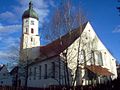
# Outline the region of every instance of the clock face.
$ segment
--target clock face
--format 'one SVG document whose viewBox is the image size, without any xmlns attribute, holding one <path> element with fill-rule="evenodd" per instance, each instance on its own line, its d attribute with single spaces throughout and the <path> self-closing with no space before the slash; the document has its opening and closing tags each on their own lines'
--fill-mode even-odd
<svg viewBox="0 0 120 90">
<path fill-rule="evenodd" d="M 25 20 L 26 23 L 28 23 L 28 20 Z"/>
<path fill-rule="evenodd" d="M 34 25 L 34 21 L 31 21 L 31 25 Z"/>
<path fill-rule="evenodd" d="M 25 22 L 24 25 L 27 26 L 29 22 L 28 21 L 28 20 L 23 21 Z"/>
</svg>

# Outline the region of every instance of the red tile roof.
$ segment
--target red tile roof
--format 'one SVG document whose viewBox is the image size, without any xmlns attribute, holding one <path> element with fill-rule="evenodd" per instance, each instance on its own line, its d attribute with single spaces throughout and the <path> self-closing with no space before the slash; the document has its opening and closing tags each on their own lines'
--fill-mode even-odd
<svg viewBox="0 0 120 90">
<path fill-rule="evenodd" d="M 79 37 L 80 37 L 80 36 L 84 29 L 87 23 L 84 24 L 84 25 L 78 28 L 77 28 L 66 34 L 60 38 L 59 38 L 56 40 L 45 46 L 40 47 L 40 57 L 43 56 L 51 57 L 52 56 L 57 55 L 64 51 L 66 49 Z"/>
<path fill-rule="evenodd" d="M 114 74 L 108 71 L 109 70 L 100 66 L 92 65 L 87 66 L 85 67 L 94 73 L 98 75 L 107 76 L 109 76 L 114 75 Z"/>
</svg>

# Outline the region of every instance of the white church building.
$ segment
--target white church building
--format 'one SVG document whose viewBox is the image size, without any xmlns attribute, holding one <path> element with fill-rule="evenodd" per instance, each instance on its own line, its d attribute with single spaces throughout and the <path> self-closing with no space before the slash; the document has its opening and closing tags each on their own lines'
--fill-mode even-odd
<svg viewBox="0 0 120 90">
<path fill-rule="evenodd" d="M 117 78 L 116 64 L 116 60 L 103 44 L 99 38 L 98 37 L 91 25 L 90 22 L 87 22 L 83 25 L 62 36 L 62 37 L 44 46 L 40 46 L 40 37 L 38 31 L 39 19 L 37 13 L 33 10 L 33 6 L 31 1 L 29 4 L 29 9 L 25 11 L 22 17 L 22 33 L 20 49 L 20 65 L 26 66 L 28 71 L 27 78 L 27 86 L 30 87 L 48 87 L 52 85 L 71 85 L 69 86 L 76 85 L 74 86 L 81 85 L 87 85 L 105 83 L 114 79 Z"/>
</svg>

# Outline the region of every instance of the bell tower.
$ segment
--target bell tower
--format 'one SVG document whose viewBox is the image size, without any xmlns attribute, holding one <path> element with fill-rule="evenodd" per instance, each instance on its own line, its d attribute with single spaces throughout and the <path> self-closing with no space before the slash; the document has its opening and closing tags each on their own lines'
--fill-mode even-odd
<svg viewBox="0 0 120 90">
<path fill-rule="evenodd" d="M 40 46 L 40 42 L 39 37 L 40 39 L 38 31 L 38 25 L 39 19 L 37 13 L 34 11 L 32 2 L 30 0 L 29 7 L 23 14 L 22 17 L 22 35 L 21 39 L 20 52 L 20 60 L 32 59 L 31 58 L 31 57 L 35 57 L 33 55 L 33 48 Z"/>
</svg>

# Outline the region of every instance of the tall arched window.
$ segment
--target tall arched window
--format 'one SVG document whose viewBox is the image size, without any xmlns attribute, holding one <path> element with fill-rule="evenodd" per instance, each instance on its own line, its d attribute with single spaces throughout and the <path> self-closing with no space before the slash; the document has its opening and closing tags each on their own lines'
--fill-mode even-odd
<svg viewBox="0 0 120 90">
<path fill-rule="evenodd" d="M 82 49 L 81 52 L 81 59 L 83 64 L 84 62 L 84 65 L 86 65 L 86 61 L 85 54 L 85 50 Z"/>
<path fill-rule="evenodd" d="M 91 50 L 91 58 L 90 62 L 91 60 L 91 65 L 95 65 L 95 57 L 94 52 L 95 51 Z"/>
<path fill-rule="evenodd" d="M 99 52 L 99 63 L 98 61 L 99 65 L 103 66 L 103 61 L 102 54 L 103 53 Z"/>
<path fill-rule="evenodd" d="M 28 29 L 27 27 L 25 33 L 27 34 L 28 33 Z"/>
</svg>

